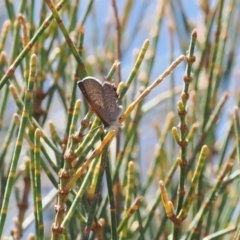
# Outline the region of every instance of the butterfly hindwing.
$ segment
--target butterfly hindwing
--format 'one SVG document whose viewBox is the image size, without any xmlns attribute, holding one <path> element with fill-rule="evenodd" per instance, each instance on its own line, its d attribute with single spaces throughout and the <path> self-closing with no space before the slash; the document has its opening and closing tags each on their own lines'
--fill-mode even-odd
<svg viewBox="0 0 240 240">
<path fill-rule="evenodd" d="M 116 122 L 120 116 L 122 112 L 122 108 L 121 107 L 117 105 L 118 95 L 116 91 L 116 89 L 114 85 L 110 83 L 106 82 L 105 81 L 103 85 L 104 99 L 103 97 L 104 103 L 104 109 L 106 109 L 108 113 L 108 116 L 109 122 Z"/>
</svg>

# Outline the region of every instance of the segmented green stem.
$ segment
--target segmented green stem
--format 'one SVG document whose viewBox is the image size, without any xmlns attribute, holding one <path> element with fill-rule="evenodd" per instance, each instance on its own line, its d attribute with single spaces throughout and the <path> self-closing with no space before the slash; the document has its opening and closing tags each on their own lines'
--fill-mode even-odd
<svg viewBox="0 0 240 240">
<path fill-rule="evenodd" d="M 3 76 L 0 81 L 0 89 L 5 85 L 9 78 L 9 77 L 13 75 L 16 69 L 21 62 L 32 48 L 38 39 L 39 36 L 41 36 L 42 32 L 48 27 L 50 23 L 53 18 L 53 15 L 50 15 L 43 23 L 30 41 L 24 48 L 12 64 L 8 69 L 7 71 Z M 66 0 L 63 0 L 59 2 L 56 8 L 59 11 Z M 9 2 L 8 0 L 7 2 Z"/>
<path fill-rule="evenodd" d="M 3 201 L 2 210 L 1 208 L 0 229 L 0 238 L 2 235 L 2 233 L 5 221 L 8 208 L 9 201 L 13 186 L 17 167 L 18 162 L 22 146 L 22 142 L 26 126 L 29 119 L 29 109 L 31 109 L 32 100 L 33 96 L 33 90 L 34 82 L 36 71 L 37 58 L 36 55 L 32 55 L 31 59 L 30 72 L 28 81 L 28 85 L 25 94 L 24 106 L 22 114 L 22 118 L 19 130 L 12 160 L 9 173 L 4 196 Z"/>
</svg>

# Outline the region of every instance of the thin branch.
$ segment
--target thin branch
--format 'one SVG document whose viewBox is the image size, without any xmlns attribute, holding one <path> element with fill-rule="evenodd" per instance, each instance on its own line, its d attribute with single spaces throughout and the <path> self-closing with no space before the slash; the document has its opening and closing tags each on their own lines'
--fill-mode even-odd
<svg viewBox="0 0 240 240">
<path fill-rule="evenodd" d="M 121 61 L 121 28 L 119 19 L 118 14 L 116 3 L 116 1 L 115 0 L 111 0 L 112 5 L 114 13 L 116 25 L 117 39 L 116 38 L 117 53 L 117 57 L 118 61 Z M 118 78 L 118 83 L 121 82 L 121 69 L 120 64 L 117 70 Z"/>
</svg>

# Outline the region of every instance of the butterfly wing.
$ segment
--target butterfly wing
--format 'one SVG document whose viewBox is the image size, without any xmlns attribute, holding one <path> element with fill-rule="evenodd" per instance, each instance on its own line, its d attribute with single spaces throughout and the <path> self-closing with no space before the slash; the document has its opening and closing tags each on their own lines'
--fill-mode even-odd
<svg viewBox="0 0 240 240">
<path fill-rule="evenodd" d="M 102 85 L 100 81 L 94 78 L 91 78 L 87 77 L 80 81 L 78 81 L 78 85 L 82 92 L 84 96 L 93 109 L 94 110 L 96 110 L 96 108 L 102 108 L 104 107 L 103 96 L 103 90 Z"/>
<path fill-rule="evenodd" d="M 118 95 L 116 91 L 116 89 L 114 85 L 108 82 L 104 82 L 103 87 L 103 92 L 104 96 L 103 100 L 104 102 L 104 107 L 106 114 L 107 123 L 105 126 L 105 128 L 109 128 L 113 129 L 118 126 L 120 126 L 120 123 L 119 125 L 118 120 L 121 115 L 122 111 L 122 107 L 117 104 Z"/>
<path fill-rule="evenodd" d="M 78 83 L 77 83 L 85 98 L 86 98 L 92 109 L 97 115 L 101 120 L 103 123 L 105 128 L 108 124 L 107 115 L 104 108 L 104 95 L 103 86 L 101 82 L 97 79 L 92 77 L 87 77 L 82 80 L 78 81 Z"/>
</svg>

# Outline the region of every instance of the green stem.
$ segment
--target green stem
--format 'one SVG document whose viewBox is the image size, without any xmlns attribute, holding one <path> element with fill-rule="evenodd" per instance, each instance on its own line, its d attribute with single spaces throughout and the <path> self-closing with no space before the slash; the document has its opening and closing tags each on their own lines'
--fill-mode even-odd
<svg viewBox="0 0 240 240">
<path fill-rule="evenodd" d="M 4 86 L 9 79 L 14 73 L 16 69 L 22 61 L 32 48 L 38 39 L 44 31 L 49 25 L 53 18 L 53 14 L 51 14 L 43 23 L 30 41 L 24 48 L 12 64 L 8 69 L 7 71 L 0 80 L 0 90 Z M 67 0 L 63 0 L 59 2 L 56 8 L 59 11 L 62 7 L 64 3 Z"/>
</svg>

